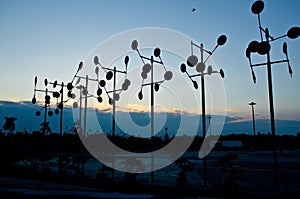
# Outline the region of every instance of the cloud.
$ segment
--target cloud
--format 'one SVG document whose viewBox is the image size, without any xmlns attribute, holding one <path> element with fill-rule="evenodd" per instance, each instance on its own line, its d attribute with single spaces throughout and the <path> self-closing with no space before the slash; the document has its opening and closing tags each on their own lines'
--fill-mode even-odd
<svg viewBox="0 0 300 199">
<path fill-rule="evenodd" d="M 35 116 L 35 111 L 40 110 L 42 106 L 34 105 L 29 101 L 16 102 L 6 101 L 0 101 L 0 129 L 4 123 L 4 117 L 8 116 L 9 117 L 13 116 L 19 118 L 16 122 L 16 130 L 21 131 L 25 128 L 30 131 L 41 129 L 40 124 L 43 120 L 43 114 L 39 117 Z M 181 119 L 183 117 L 190 119 L 196 118 L 199 122 L 198 135 L 202 135 L 201 115 L 197 114 L 192 110 L 182 110 L 175 108 L 167 108 L 163 111 L 155 113 L 158 119 L 159 118 L 164 115 L 166 116 L 166 122 L 160 131 L 163 133 L 164 127 L 168 127 L 171 132 L 176 133 Z M 252 134 L 252 118 L 248 115 L 245 117 L 225 116 L 225 122 L 222 134 L 237 133 L 245 133 Z M 117 110 L 119 118 L 125 117 L 129 109 L 130 111 L 130 116 L 137 125 L 144 126 L 149 124 L 149 110 L 147 106 L 135 105 L 133 104 L 125 109 L 119 108 Z M 276 130 L 277 134 L 294 134 L 300 131 L 300 121 L 288 120 L 277 120 L 275 121 L 276 125 Z M 104 107 L 106 108 L 101 110 L 97 109 L 96 113 L 98 118 L 99 125 L 106 131 L 110 131 L 111 127 L 111 121 L 112 117 L 111 112 L 111 107 Z M 73 117 L 73 109 L 69 106 L 65 106 L 64 111 L 63 129 L 69 128 L 73 127 L 74 122 Z M 270 132 L 270 123 L 269 119 L 261 119 L 257 116 L 256 123 L 256 130 L 262 132 Z M 58 133 L 59 129 L 59 115 L 53 115 L 52 117 L 48 117 L 53 131 Z M 220 115 L 212 115 L 213 118 L 224 117 Z M 88 112 L 90 113 L 95 110 L 89 107 Z M 117 128 L 119 133 L 121 128 Z M 132 133 L 130 130 L 128 133 Z"/>
<path fill-rule="evenodd" d="M 241 113 L 242 111 L 237 109 L 227 108 L 225 110 L 226 113 Z"/>
</svg>

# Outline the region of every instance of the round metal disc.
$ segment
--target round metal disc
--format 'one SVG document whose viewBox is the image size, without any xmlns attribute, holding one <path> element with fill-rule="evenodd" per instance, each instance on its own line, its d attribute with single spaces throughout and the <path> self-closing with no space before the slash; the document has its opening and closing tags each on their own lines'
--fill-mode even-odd
<svg viewBox="0 0 300 199">
<path fill-rule="evenodd" d="M 264 7 L 264 2 L 260 0 L 257 1 L 252 4 L 251 10 L 253 14 L 259 14 L 263 11 Z"/>
<path fill-rule="evenodd" d="M 194 67 L 198 62 L 198 58 L 194 55 L 192 55 L 188 57 L 187 61 L 187 65 L 191 67 Z"/>
<path fill-rule="evenodd" d="M 173 75 L 174 74 L 170 71 L 166 71 L 164 75 L 164 79 L 168 81 L 172 79 Z"/>
<path fill-rule="evenodd" d="M 206 68 L 205 63 L 201 62 L 199 62 L 196 67 L 197 72 L 202 73 L 205 69 Z"/>
<path fill-rule="evenodd" d="M 137 50 L 138 46 L 138 41 L 137 40 L 133 40 L 131 44 L 132 51 L 133 50 Z"/>
</svg>

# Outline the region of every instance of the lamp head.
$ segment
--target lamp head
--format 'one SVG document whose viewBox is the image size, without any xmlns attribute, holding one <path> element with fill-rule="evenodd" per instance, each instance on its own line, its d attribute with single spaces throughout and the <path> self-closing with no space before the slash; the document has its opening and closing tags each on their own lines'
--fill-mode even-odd
<svg viewBox="0 0 300 199">
<path fill-rule="evenodd" d="M 249 105 L 252 105 L 250 106 L 255 105 L 257 104 L 254 102 L 250 102 Z"/>
</svg>

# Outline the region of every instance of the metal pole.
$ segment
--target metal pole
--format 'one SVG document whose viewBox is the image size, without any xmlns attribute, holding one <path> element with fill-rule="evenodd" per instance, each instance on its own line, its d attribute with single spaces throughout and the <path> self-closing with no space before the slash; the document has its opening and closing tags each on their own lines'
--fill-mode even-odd
<svg viewBox="0 0 300 199">
<path fill-rule="evenodd" d="M 62 81 L 61 88 L 61 93 L 60 91 L 61 95 L 61 103 L 60 101 L 61 105 L 60 118 L 60 137 L 62 134 L 62 129 L 63 115 L 63 90 L 64 84 Z"/>
<path fill-rule="evenodd" d="M 46 135 L 46 129 L 45 126 L 46 128 L 47 114 L 47 106 L 48 106 L 45 100 L 45 107 L 44 120 L 44 124 L 43 133 L 45 137 Z M 45 95 L 46 97 L 48 93 L 48 89 L 46 89 Z"/>
<path fill-rule="evenodd" d="M 44 141 L 43 148 L 43 152 L 42 169 L 45 169 L 45 150 L 46 134 L 46 129 L 47 113 L 47 107 L 46 98 L 45 101 L 45 108 L 44 117 L 43 132 Z M 45 95 L 46 97 L 48 93 L 48 89 L 46 89 Z"/>
<path fill-rule="evenodd" d="M 85 102 L 84 117 L 84 135 L 87 136 L 86 127 L 87 113 L 87 97 L 88 83 L 88 75 L 86 75 L 86 87 L 85 98 Z"/>
<path fill-rule="evenodd" d="M 79 107 L 80 105 L 79 110 L 79 125 L 80 129 L 79 127 L 80 131 L 80 134 L 83 135 L 84 135 L 82 131 L 82 88 L 80 88 L 80 94 L 79 105 L 80 103 Z"/>
<path fill-rule="evenodd" d="M 255 105 L 257 104 L 255 102 L 251 102 L 251 103 L 248 104 L 251 105 L 252 109 L 252 115 L 253 129 L 253 137 L 254 135 L 253 143 L 254 141 L 253 146 L 255 150 L 256 148 L 256 136 L 255 121 L 254 106 Z"/>
<path fill-rule="evenodd" d="M 114 75 L 113 90 L 113 97 L 112 101 L 113 109 L 112 126 L 112 137 L 114 140 L 115 134 L 115 105 L 116 107 L 115 98 L 116 82 L 116 67 L 114 67 L 113 74 L 114 72 L 113 77 Z M 112 179 L 114 179 L 114 153 L 112 150 Z"/>
<path fill-rule="evenodd" d="M 153 138 L 154 134 L 154 91 L 153 82 L 154 68 L 153 61 L 154 63 L 153 56 L 151 56 L 151 68 L 152 66 L 151 73 L 151 139 Z M 155 154 L 151 153 L 151 182 L 154 182 L 154 155 Z M 151 141 L 151 146 L 153 150 L 153 144 Z"/>
<path fill-rule="evenodd" d="M 59 146 L 59 157 L 58 170 L 59 174 L 61 174 L 62 166 L 62 151 L 61 153 L 62 145 L 62 126 L 63 116 L 62 118 L 63 114 L 63 92 L 64 84 L 62 81 L 61 88 L 61 93 L 60 91 L 61 96 L 60 107 L 61 107 L 60 112 L 60 136 L 59 143 L 60 141 Z"/>
<path fill-rule="evenodd" d="M 252 102 L 248 104 L 252 107 L 252 113 L 253 127 L 253 135 L 256 136 L 255 121 L 254 106 L 255 105 L 257 104 L 255 102 Z"/>
<path fill-rule="evenodd" d="M 113 105 L 112 103 L 113 108 L 113 112 L 112 123 L 112 135 L 114 138 L 115 134 L 115 95 L 116 79 L 116 68 L 115 66 L 113 71 L 114 73 L 113 91 L 113 96 L 112 101 Z"/>
<path fill-rule="evenodd" d="M 210 130 L 209 134 L 210 132 L 210 137 L 211 135 L 211 128 L 210 124 L 211 120 L 211 115 L 208 116 L 209 122 L 209 124 L 208 125 Z"/>
<path fill-rule="evenodd" d="M 254 113 L 254 107 L 252 104 L 252 112 L 253 126 L 253 134 L 255 137 L 256 134 L 255 123 L 255 119 L 254 116 L 255 118 Z"/>
<path fill-rule="evenodd" d="M 202 101 L 202 129 L 203 143 L 206 136 L 206 118 L 205 113 L 206 115 L 205 106 L 205 87 L 204 78 L 204 74 L 201 74 L 201 83 Z M 204 156 L 203 161 L 203 170 L 204 182 L 204 186 L 207 186 L 207 171 L 206 160 L 206 156 Z M 201 62 L 203 62 L 203 44 L 200 44 Z"/>
<path fill-rule="evenodd" d="M 268 51 L 267 56 L 267 65 L 268 83 L 269 96 L 270 114 L 271 124 L 271 128 L 273 143 L 273 158 L 274 176 L 274 181 L 275 189 L 277 190 L 279 189 L 278 178 L 278 168 L 277 157 L 276 144 L 275 125 L 274 109 L 273 100 L 273 95 L 272 80 L 271 63 L 270 58 L 270 54 Z M 265 33 L 266 39 L 269 44 L 269 32 L 268 28 L 266 28 Z"/>
</svg>

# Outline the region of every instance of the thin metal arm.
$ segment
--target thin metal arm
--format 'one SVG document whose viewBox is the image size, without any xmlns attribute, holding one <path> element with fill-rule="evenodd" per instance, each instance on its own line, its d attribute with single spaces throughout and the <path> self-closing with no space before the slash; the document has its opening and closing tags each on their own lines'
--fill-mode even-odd
<svg viewBox="0 0 300 199">
<path fill-rule="evenodd" d="M 189 76 L 190 78 L 204 75 L 210 75 L 207 73 L 198 73 L 200 74 L 190 75 Z M 219 71 L 214 71 L 210 74 L 216 73 L 219 73 Z"/>
<path fill-rule="evenodd" d="M 126 74 L 126 71 L 115 70 L 115 72 L 123 73 Z M 103 68 L 110 71 L 114 71 L 114 69 L 109 68 L 105 67 Z"/>
<path fill-rule="evenodd" d="M 144 86 L 148 86 L 149 85 L 158 83 L 159 84 L 164 82 L 164 80 L 160 80 L 162 81 L 153 82 L 144 84 L 141 85 Z"/>
<path fill-rule="evenodd" d="M 286 62 L 290 62 L 289 61 L 287 58 L 286 60 L 272 61 L 269 62 L 270 64 L 274 64 Z M 250 64 L 251 67 L 261 66 L 266 65 L 268 65 L 268 62 L 263 63 L 255 64 Z"/>
<path fill-rule="evenodd" d="M 140 55 L 141 58 L 144 59 L 151 61 L 154 63 L 158 63 L 163 65 L 163 62 L 162 61 L 158 61 L 153 59 L 152 61 L 151 58 L 150 58 Z"/>
<path fill-rule="evenodd" d="M 87 80 L 94 81 L 98 82 L 98 79 L 89 78 L 81 76 L 79 76 L 75 75 L 75 77 L 81 78 Z"/>
<path fill-rule="evenodd" d="M 196 44 L 192 42 L 191 43 L 192 45 L 200 49 L 201 49 L 201 46 Z M 212 52 L 207 50 L 203 49 L 203 51 L 209 54 L 212 54 Z"/>
</svg>

